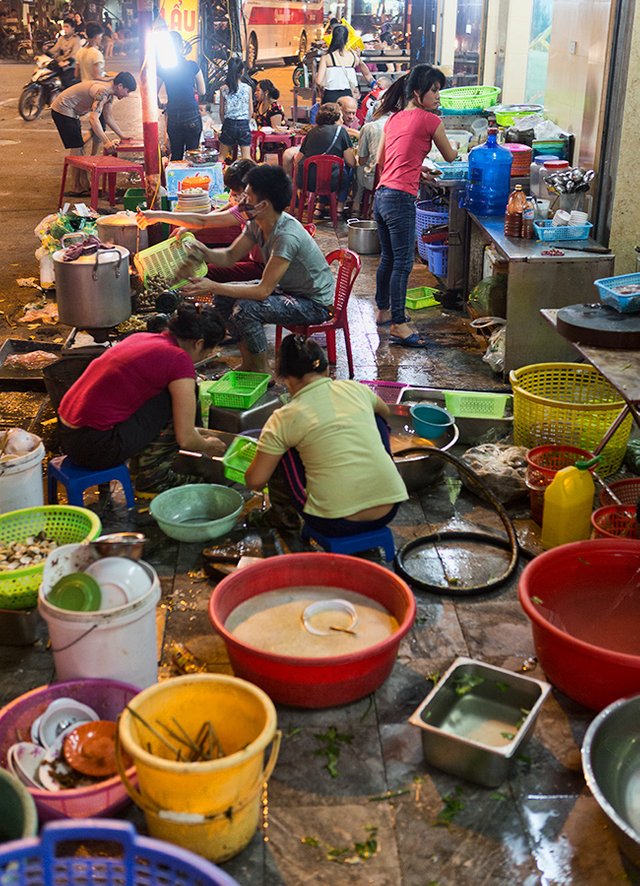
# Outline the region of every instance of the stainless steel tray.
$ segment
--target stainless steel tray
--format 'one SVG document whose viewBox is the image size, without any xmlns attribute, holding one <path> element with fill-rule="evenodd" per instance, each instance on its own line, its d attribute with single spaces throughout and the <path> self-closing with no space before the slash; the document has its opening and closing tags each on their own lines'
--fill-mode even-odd
<svg viewBox="0 0 640 886">
<path fill-rule="evenodd" d="M 42 341 L 15 339 L 6 339 L 0 347 L 0 388 L 6 390 L 45 390 L 44 377 L 41 369 L 30 370 L 19 368 L 13 368 L 5 366 L 6 359 L 11 355 L 27 353 L 40 350 L 60 354 L 63 348 L 63 344 L 46 341 Z"/>
</svg>

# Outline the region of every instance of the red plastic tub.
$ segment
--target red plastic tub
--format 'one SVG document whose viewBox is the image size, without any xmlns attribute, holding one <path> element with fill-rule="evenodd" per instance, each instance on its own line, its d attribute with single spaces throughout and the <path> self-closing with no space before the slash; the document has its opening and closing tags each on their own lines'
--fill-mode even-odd
<svg viewBox="0 0 640 886">
<path fill-rule="evenodd" d="M 243 569 L 223 579 L 213 592 L 210 600 L 209 613 L 214 629 L 224 638 L 235 675 L 248 680 L 265 690 L 275 702 L 305 708 L 321 708 L 348 703 L 364 697 L 379 687 L 389 675 L 393 667 L 400 642 L 410 629 L 415 618 L 416 606 L 412 591 L 404 581 L 387 569 L 369 561 L 348 556 L 325 553 L 301 553 L 271 558 Z M 353 654 L 324 658 L 307 658 L 274 654 L 246 645 L 224 628 L 227 618 L 237 606 L 256 595 L 278 589 L 307 585 L 336 587 L 357 592 L 382 604 L 398 621 L 399 629 L 385 640 Z"/>
<path fill-rule="evenodd" d="M 537 656 L 548 679 L 569 697 L 591 709 L 600 710 L 617 699 L 640 693 L 640 613 L 640 541 L 623 539 L 594 539 L 556 547 L 535 558 L 523 571 L 519 585 L 519 600 L 531 623 Z"/>
<path fill-rule="evenodd" d="M 8 748 L 17 741 L 30 741 L 30 727 L 34 720 L 44 712 L 51 702 L 58 698 L 70 697 L 93 708 L 102 719 L 115 720 L 126 705 L 140 690 L 135 686 L 117 681 L 96 679 L 84 679 L 42 686 L 20 696 L 0 710 L 0 765 L 6 768 Z M 27 787 L 35 802 L 41 821 L 69 818 L 77 819 L 108 815 L 121 809 L 130 801 L 119 776 L 116 775 L 95 785 L 53 792 Z M 135 766 L 127 770 L 129 776 L 135 778 Z"/>
</svg>

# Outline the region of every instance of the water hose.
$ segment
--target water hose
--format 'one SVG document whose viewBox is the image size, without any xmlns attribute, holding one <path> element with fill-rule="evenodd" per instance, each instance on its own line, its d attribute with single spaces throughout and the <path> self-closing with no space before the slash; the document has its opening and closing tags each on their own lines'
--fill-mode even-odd
<svg viewBox="0 0 640 886">
<path fill-rule="evenodd" d="M 434 449 L 426 450 L 421 447 L 412 447 L 394 452 L 394 457 L 401 457 L 417 453 L 430 457 L 438 457 L 454 466 L 465 479 L 474 492 L 486 500 L 498 514 L 506 532 L 507 539 L 477 530 L 441 530 L 412 540 L 401 547 L 396 554 L 395 565 L 397 572 L 416 589 L 442 595 L 468 596 L 490 592 L 500 587 L 511 578 L 517 568 L 519 553 L 519 548 L 516 533 L 511 520 L 505 508 L 471 468 L 458 458 L 445 451 Z M 444 587 L 432 584 L 416 577 L 408 570 L 407 559 L 411 552 L 428 545 L 452 540 L 463 540 L 479 542 L 509 551 L 510 557 L 506 570 L 500 575 L 480 585 L 472 586 L 454 586 Z"/>
</svg>

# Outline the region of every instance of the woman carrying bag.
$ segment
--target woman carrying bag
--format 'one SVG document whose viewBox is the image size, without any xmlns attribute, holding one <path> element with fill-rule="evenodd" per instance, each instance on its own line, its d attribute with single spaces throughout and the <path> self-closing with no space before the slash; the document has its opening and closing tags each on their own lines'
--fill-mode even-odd
<svg viewBox="0 0 640 886">
<path fill-rule="evenodd" d="M 332 32 L 332 38 L 326 54 L 320 58 L 316 79 L 316 84 L 322 92 L 322 104 L 336 102 L 339 97 L 346 96 L 359 97 L 359 90 L 356 69 L 362 73 L 369 85 L 373 84 L 374 78 L 367 66 L 353 50 L 345 49 L 349 36 L 348 28 L 343 25 L 336 25 Z"/>
</svg>

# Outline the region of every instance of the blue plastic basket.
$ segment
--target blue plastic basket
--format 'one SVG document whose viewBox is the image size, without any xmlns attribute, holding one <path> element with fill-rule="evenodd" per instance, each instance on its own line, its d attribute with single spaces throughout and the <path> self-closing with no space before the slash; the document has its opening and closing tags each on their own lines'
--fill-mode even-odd
<svg viewBox="0 0 640 886">
<path fill-rule="evenodd" d="M 50 823 L 44 827 L 40 838 L 29 838 L 6 843 L 0 849 L 0 882 L 9 886 L 112 886 L 211 886 L 240 886 L 235 880 L 216 866 L 195 854 L 168 843 L 137 835 L 132 824 L 124 822 L 85 819 L 77 823 L 67 821 Z M 118 857 L 88 857 L 68 855 L 69 848 L 60 845 L 69 841 L 83 843 L 85 850 L 87 841 L 118 843 L 120 850 Z"/>
<path fill-rule="evenodd" d="M 446 276 L 448 269 L 448 244 L 439 245 L 437 244 L 426 244 L 427 260 L 429 269 L 432 274 L 443 277 Z"/>
<path fill-rule="evenodd" d="M 553 225 L 552 220 L 544 220 L 542 221 L 534 222 L 534 229 L 538 240 L 548 242 L 560 240 L 577 240 L 588 239 L 593 225 L 588 222 L 583 225 Z"/>
<path fill-rule="evenodd" d="M 635 273 L 596 280 L 594 282 L 598 289 L 601 302 L 606 305 L 610 306 L 622 313 L 635 313 L 640 311 L 640 291 L 636 294 L 625 294 L 619 292 L 620 287 L 629 286 L 640 286 L 640 273 Z"/>
<path fill-rule="evenodd" d="M 465 160 L 457 160 L 450 163 L 435 163 L 436 167 L 443 173 L 438 178 L 443 181 L 446 180 L 458 180 L 467 179 L 469 163 Z"/>
<path fill-rule="evenodd" d="M 437 225 L 448 224 L 448 208 L 429 200 L 415 202 L 416 210 L 416 232 L 418 241 L 425 228 Z"/>
</svg>

